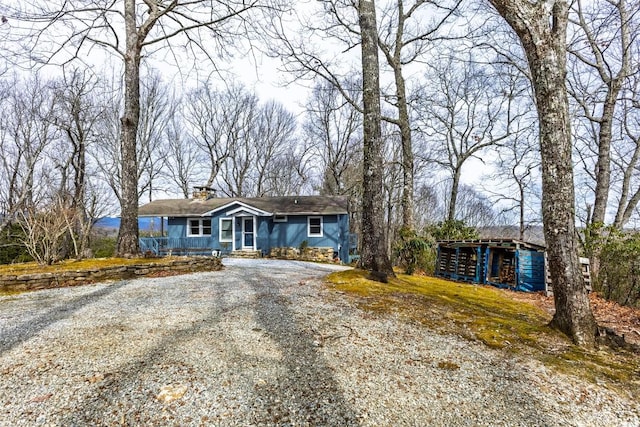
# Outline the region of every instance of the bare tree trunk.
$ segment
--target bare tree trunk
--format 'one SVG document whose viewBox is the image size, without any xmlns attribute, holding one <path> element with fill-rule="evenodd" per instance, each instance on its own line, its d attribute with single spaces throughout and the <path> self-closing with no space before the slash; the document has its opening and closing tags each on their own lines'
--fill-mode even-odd
<svg viewBox="0 0 640 427">
<path fill-rule="evenodd" d="M 398 0 L 397 5 L 398 11 L 397 26 L 392 49 L 380 39 L 379 45 L 394 73 L 396 104 L 398 115 L 397 125 L 400 131 L 402 151 L 402 176 L 403 182 L 401 199 L 402 217 L 402 227 L 408 229 L 414 229 L 414 199 L 413 195 L 414 183 L 414 160 L 412 142 L 412 134 L 406 92 L 406 84 L 403 72 L 402 51 L 406 46 L 403 39 L 405 32 L 405 21 L 413 12 L 417 8 L 417 4 L 408 12 L 409 16 L 405 14 L 403 0 Z"/>
<path fill-rule="evenodd" d="M 456 165 L 453 175 L 451 191 L 450 192 L 450 198 L 447 217 L 447 221 L 453 221 L 455 220 L 457 200 L 460 183 L 461 171 L 461 165 Z"/>
<path fill-rule="evenodd" d="M 373 277 L 385 282 L 388 276 L 395 276 L 387 253 L 387 240 L 384 226 L 383 157 L 383 143 L 380 123 L 381 119 L 378 52 L 375 2 L 371 0 L 360 0 L 358 10 L 362 41 L 363 100 L 364 110 L 364 143 L 363 176 L 362 243 L 362 250 L 360 263 L 361 267 L 372 272 Z"/>
<path fill-rule="evenodd" d="M 121 195 L 121 222 L 118 237 L 116 255 L 121 256 L 136 256 L 139 252 L 138 239 L 139 235 L 138 222 L 138 196 L 137 157 L 136 152 L 137 134 L 140 112 L 140 60 L 141 48 L 136 27 L 135 0 L 125 0 L 125 7 L 126 43 L 125 70 L 124 74 L 125 96 L 124 114 L 121 119 L 122 188 Z"/>
<path fill-rule="evenodd" d="M 631 30 L 632 26 L 625 0 L 610 2 L 595 14 L 584 9 L 582 1 L 573 2 L 576 22 L 582 33 L 574 42 L 572 52 L 576 63 L 586 66 L 587 73 L 591 71 L 601 79 L 598 90 L 593 91 L 593 85 L 587 90 L 575 90 L 573 95 L 584 110 L 584 115 L 599 132 L 594 140 L 597 145 L 598 158 L 595 169 L 595 185 L 593 210 L 590 222 L 586 225 L 593 225 L 590 231 L 591 241 L 598 242 L 602 239 L 602 227 L 605 223 L 611 185 L 611 175 L 613 128 L 619 96 L 625 82 L 634 71 L 631 62 L 633 55 Z M 601 244 L 589 245 L 591 249 L 589 255 L 592 275 L 597 278 L 600 267 Z M 607 36 L 601 35 L 602 28 L 615 28 L 615 38 L 607 40 Z M 597 106 L 601 104 L 601 111 L 599 115 L 592 112 L 594 101 Z M 579 82 L 583 77 L 584 69 L 579 67 L 576 78 Z M 599 92 L 604 94 L 603 98 L 593 94 Z"/>
<path fill-rule="evenodd" d="M 412 142 L 412 135 L 406 96 L 406 92 L 405 81 L 400 66 L 394 68 L 398 113 L 398 120 L 400 129 L 402 149 L 402 163 L 403 183 L 401 200 L 402 214 L 402 227 L 409 229 L 414 229 L 414 197 L 413 193 L 414 181 L 414 160 Z M 400 60 L 398 51 L 398 62 Z"/>
<path fill-rule="evenodd" d="M 524 242 L 526 226 L 525 225 L 525 189 L 522 183 L 518 181 L 519 193 L 519 239 Z"/>
<path fill-rule="evenodd" d="M 565 84 L 566 64 L 566 33 L 568 18 L 568 4 L 563 0 L 554 1 L 549 12 L 546 3 L 531 3 L 518 0 L 489 0 L 518 35 L 526 53 L 532 78 L 539 118 L 543 189 L 543 214 L 544 230 L 549 258 L 549 268 L 554 289 L 554 299 L 556 312 L 550 324 L 572 338 L 576 344 L 588 347 L 595 346 L 596 323 L 591 310 L 579 262 L 575 228 L 575 214 L 572 157 L 572 144 L 567 93 Z"/>
<path fill-rule="evenodd" d="M 611 166 L 611 149 L 613 116 L 615 109 L 615 104 L 619 91 L 619 83 L 615 82 L 609 86 L 609 92 L 606 100 L 603 106 L 602 120 L 600 121 L 598 159 L 596 166 L 596 182 L 595 197 L 592 218 L 592 223 L 597 224 L 604 224 L 610 186 Z"/>
</svg>

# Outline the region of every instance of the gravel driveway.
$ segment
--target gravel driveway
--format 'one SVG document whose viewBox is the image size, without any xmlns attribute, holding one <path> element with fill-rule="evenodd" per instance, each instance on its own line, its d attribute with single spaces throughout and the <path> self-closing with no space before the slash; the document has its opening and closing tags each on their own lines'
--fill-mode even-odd
<svg viewBox="0 0 640 427">
<path fill-rule="evenodd" d="M 69 426 L 99 425 L 184 426 L 194 425 L 247 426 L 252 425 L 345 426 L 640 426 L 640 408 L 630 396 L 621 396 L 608 389 L 549 372 L 539 363 L 519 360 L 455 336 L 442 336 L 393 316 L 379 317 L 359 310 L 347 299 L 322 287 L 321 278 L 336 267 L 298 262 L 228 259 L 223 271 L 162 278 L 131 280 L 0 297 L 0 426 L 42 425 Z"/>
</svg>

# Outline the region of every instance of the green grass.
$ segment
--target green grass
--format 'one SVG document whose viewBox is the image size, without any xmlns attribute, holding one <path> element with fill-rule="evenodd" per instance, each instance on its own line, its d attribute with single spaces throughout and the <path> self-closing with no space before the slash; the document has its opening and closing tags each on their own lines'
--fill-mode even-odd
<svg viewBox="0 0 640 427">
<path fill-rule="evenodd" d="M 578 376 L 591 381 L 605 381 L 613 386 L 625 389 L 637 394 L 640 389 L 640 356 L 620 350 L 603 349 L 588 351 L 573 345 L 566 336 L 549 327 L 550 315 L 532 304 L 511 299 L 509 293 L 490 287 L 448 281 L 431 277 L 399 275 L 385 283 L 368 280 L 366 271 L 350 270 L 331 274 L 327 280 L 330 287 L 354 298 L 360 308 L 383 315 L 393 313 L 406 319 L 444 334 L 453 334 L 484 343 L 488 347 L 529 358 L 537 359 L 556 371 Z"/>
</svg>

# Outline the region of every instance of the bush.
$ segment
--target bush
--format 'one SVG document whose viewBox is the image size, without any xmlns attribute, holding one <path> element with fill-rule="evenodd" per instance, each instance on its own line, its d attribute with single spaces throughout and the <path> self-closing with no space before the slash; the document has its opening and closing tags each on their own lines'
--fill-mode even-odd
<svg viewBox="0 0 640 427">
<path fill-rule="evenodd" d="M 396 264 L 404 268 L 406 273 L 411 275 L 417 270 L 427 271 L 431 253 L 433 252 L 433 242 L 429 242 L 424 238 L 419 236 L 412 230 L 402 228 L 400 231 L 400 238 L 394 246 L 394 253 L 396 260 Z"/>
<path fill-rule="evenodd" d="M 479 235 L 476 229 L 465 225 L 464 221 L 458 220 L 447 220 L 427 227 L 426 234 L 429 234 L 435 240 L 459 240 L 478 239 Z"/>
<path fill-rule="evenodd" d="M 600 255 L 600 270 L 595 285 L 595 290 L 599 291 L 606 299 L 615 301 L 623 305 L 638 306 L 640 302 L 640 233 L 625 234 L 612 230 L 603 246 Z"/>
<path fill-rule="evenodd" d="M 116 237 L 100 236 L 93 236 L 91 243 L 91 249 L 95 258 L 106 258 L 111 257 L 115 254 L 116 244 Z"/>
<path fill-rule="evenodd" d="M 0 235 L 0 264 L 8 264 L 33 261 L 33 258 L 30 256 L 22 242 L 22 229 L 16 224 L 10 224 L 4 229 Z"/>
<path fill-rule="evenodd" d="M 404 229 L 400 230 L 400 239 L 394 244 L 393 249 L 395 264 L 401 266 L 408 274 L 412 274 L 416 271 L 420 270 L 425 273 L 434 274 L 437 255 L 436 244 L 437 240 L 455 240 L 476 239 L 480 238 L 477 231 L 474 227 L 467 227 L 464 222 L 458 220 L 440 222 L 426 227 L 423 234 L 419 235 L 412 230 Z"/>
</svg>

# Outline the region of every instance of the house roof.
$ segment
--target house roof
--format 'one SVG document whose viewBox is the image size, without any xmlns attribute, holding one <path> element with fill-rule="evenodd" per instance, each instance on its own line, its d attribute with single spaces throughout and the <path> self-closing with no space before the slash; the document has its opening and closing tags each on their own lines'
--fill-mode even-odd
<svg viewBox="0 0 640 427">
<path fill-rule="evenodd" d="M 274 215 L 300 215 L 304 214 L 317 215 L 343 214 L 348 213 L 348 200 L 346 196 L 288 196 L 282 197 L 240 198 L 211 198 L 206 200 L 190 199 L 174 199 L 156 200 L 144 205 L 140 206 L 138 216 L 143 217 L 171 217 L 202 216 L 225 206 L 232 206 L 236 201 L 240 205 L 246 205 Z"/>
</svg>

